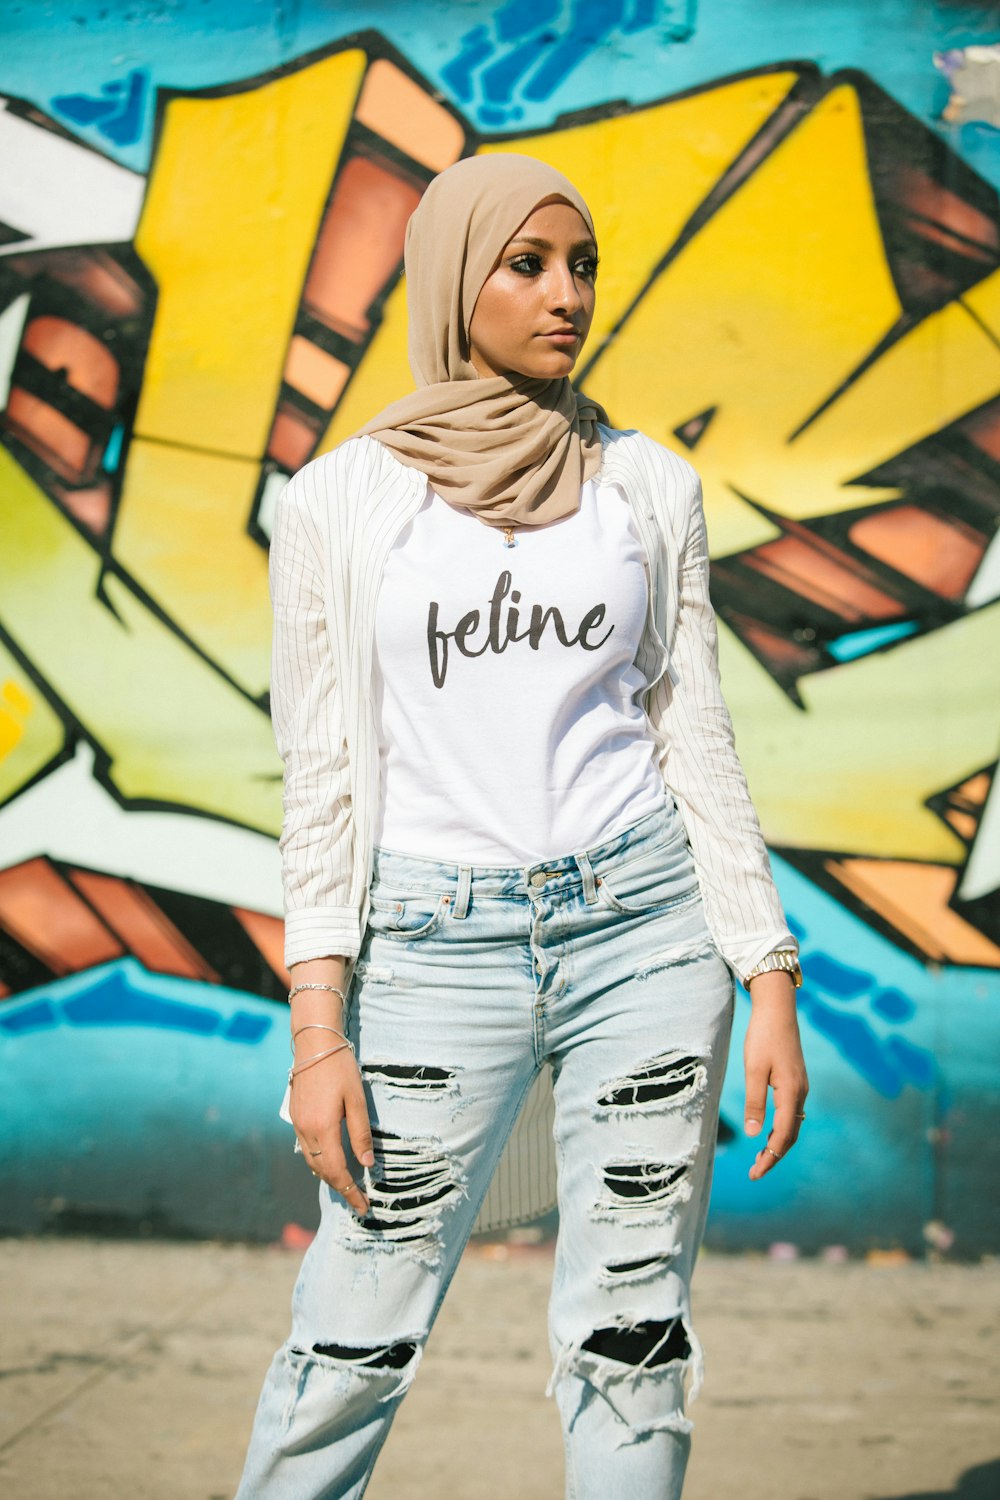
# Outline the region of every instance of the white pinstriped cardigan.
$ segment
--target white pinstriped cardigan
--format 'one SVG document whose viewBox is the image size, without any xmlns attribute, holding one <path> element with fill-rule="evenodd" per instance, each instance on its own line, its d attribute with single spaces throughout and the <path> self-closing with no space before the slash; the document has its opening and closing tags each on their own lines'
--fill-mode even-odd
<svg viewBox="0 0 1000 1500">
<path fill-rule="evenodd" d="M 424 473 L 403 464 L 375 438 L 351 438 L 297 472 L 277 500 L 270 547 L 269 578 L 274 617 L 270 707 L 275 737 L 284 766 L 283 819 L 279 844 L 285 900 L 285 964 L 321 956 L 344 955 L 349 984 L 368 916 L 368 890 L 380 780 L 372 688 L 373 640 L 378 589 L 389 548 L 427 495 Z M 718 949 L 739 978 L 776 946 L 797 948 L 775 887 L 769 858 L 739 758 L 719 678 L 716 619 L 709 597 L 708 550 L 699 476 L 686 460 L 642 433 L 600 426 L 604 458 L 595 482 L 615 486 L 630 505 L 645 550 L 650 603 L 636 661 L 651 683 L 643 698 L 665 783 L 675 795 L 690 842 L 710 932 Z M 544 1212 L 554 1200 L 548 1069 L 525 1107 L 477 1226 L 494 1227 Z"/>
</svg>

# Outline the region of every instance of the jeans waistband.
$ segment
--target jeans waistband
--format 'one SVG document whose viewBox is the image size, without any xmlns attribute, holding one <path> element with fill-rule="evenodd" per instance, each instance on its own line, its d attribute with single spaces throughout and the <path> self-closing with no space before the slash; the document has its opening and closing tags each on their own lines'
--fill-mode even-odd
<svg viewBox="0 0 1000 1500">
<path fill-rule="evenodd" d="M 440 892 L 474 890 L 479 896 L 514 896 L 563 889 L 582 882 L 587 890 L 595 874 L 627 862 L 651 848 L 668 846 L 684 838 L 683 824 L 674 796 L 668 792 L 663 805 L 600 843 L 578 851 L 524 865 L 502 866 L 443 861 L 376 846 L 373 852 L 372 885 L 380 881 L 398 890 Z"/>
</svg>

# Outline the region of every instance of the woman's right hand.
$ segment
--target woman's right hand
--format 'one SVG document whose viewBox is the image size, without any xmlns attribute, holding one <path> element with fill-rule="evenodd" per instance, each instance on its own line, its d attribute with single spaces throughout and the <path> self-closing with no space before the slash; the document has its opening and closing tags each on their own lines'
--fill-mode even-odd
<svg viewBox="0 0 1000 1500">
<path fill-rule="evenodd" d="M 359 1162 L 366 1167 L 374 1164 L 371 1129 L 360 1071 L 353 1052 L 345 1047 L 296 1074 L 291 1083 L 289 1109 L 299 1144 L 311 1170 L 339 1193 L 360 1218 L 366 1216 L 370 1205 L 362 1188 L 353 1182 L 349 1172 L 343 1146 L 342 1125 L 346 1119 L 349 1142 Z M 344 960 L 339 957 L 305 961 L 292 967 L 293 984 L 319 981 L 320 988 L 306 988 L 294 996 L 289 1007 L 295 1067 L 318 1054 L 340 1046 L 343 1039 L 343 1008 L 341 997 L 327 986 L 344 986 Z"/>
<path fill-rule="evenodd" d="M 351 1179 L 343 1147 L 342 1124 L 346 1119 L 349 1140 L 354 1153 L 363 1166 L 374 1165 L 371 1130 L 360 1071 L 353 1053 L 345 1048 L 296 1073 L 291 1084 L 290 1113 L 302 1151 L 312 1171 L 330 1185 L 360 1217 L 366 1216 L 370 1205 L 362 1187 Z M 338 1039 L 329 1032 L 309 1030 L 295 1040 L 295 1065 L 338 1044 Z"/>
</svg>

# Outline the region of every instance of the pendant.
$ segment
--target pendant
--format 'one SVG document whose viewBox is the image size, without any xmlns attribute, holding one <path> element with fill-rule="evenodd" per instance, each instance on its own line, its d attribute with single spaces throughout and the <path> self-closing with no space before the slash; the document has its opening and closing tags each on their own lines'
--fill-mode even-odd
<svg viewBox="0 0 1000 1500">
<path fill-rule="evenodd" d="M 514 535 L 514 526 L 507 525 L 503 527 L 505 540 L 504 545 L 508 547 L 512 547 L 516 545 L 516 541 Z"/>
</svg>

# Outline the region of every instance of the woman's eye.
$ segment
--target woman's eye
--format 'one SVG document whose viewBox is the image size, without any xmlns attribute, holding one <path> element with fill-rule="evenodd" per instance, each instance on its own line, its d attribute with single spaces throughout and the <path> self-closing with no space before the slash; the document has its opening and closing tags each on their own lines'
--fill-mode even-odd
<svg viewBox="0 0 1000 1500">
<path fill-rule="evenodd" d="M 523 254 L 515 257 L 508 262 L 509 267 L 517 273 L 526 276 L 531 276 L 539 274 L 543 268 L 541 257 L 533 254 Z M 597 257 L 587 256 L 574 263 L 574 274 L 582 277 L 587 280 L 595 280 L 599 262 Z"/>
</svg>

